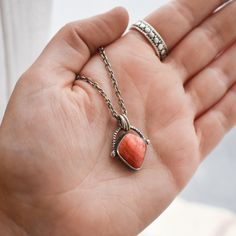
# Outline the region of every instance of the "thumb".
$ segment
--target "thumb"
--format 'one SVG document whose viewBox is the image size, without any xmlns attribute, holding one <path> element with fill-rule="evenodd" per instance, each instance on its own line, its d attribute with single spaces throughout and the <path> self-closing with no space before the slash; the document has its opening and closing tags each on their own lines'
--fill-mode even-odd
<svg viewBox="0 0 236 236">
<path fill-rule="evenodd" d="M 40 79 L 48 84 L 54 84 L 60 81 L 67 83 L 74 81 L 75 77 L 86 63 L 94 52 L 99 48 L 97 47 L 108 45 L 120 37 L 126 29 L 128 22 L 128 13 L 124 8 L 118 7 L 106 13 L 83 20 L 70 23 L 64 26 L 53 38 L 36 61 L 31 67 L 29 71 L 33 72 L 37 72 L 37 80 Z M 42 72 L 44 76 L 39 76 Z"/>
</svg>

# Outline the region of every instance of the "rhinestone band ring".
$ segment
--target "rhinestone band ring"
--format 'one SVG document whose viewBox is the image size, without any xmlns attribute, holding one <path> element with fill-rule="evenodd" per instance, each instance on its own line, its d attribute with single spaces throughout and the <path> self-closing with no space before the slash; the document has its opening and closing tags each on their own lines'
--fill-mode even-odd
<svg viewBox="0 0 236 236">
<path fill-rule="evenodd" d="M 160 35 L 150 24 L 143 20 L 140 20 L 131 26 L 131 29 L 134 29 L 138 31 L 144 35 L 146 39 L 150 42 L 153 47 L 154 48 L 157 55 L 160 59 L 162 61 L 165 59 L 168 53 L 168 49 L 166 44 L 163 39 Z"/>
</svg>

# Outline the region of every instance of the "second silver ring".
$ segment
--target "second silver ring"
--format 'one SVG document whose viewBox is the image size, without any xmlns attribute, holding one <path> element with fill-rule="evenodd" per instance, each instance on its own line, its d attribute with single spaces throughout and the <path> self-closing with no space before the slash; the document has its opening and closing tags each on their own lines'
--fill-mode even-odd
<svg viewBox="0 0 236 236">
<path fill-rule="evenodd" d="M 168 50 L 167 46 L 165 42 L 161 36 L 150 24 L 143 20 L 140 20 L 131 26 L 131 29 L 134 29 L 138 31 L 144 35 L 146 39 L 150 42 L 154 49 L 157 55 L 160 59 L 162 61 L 165 59 L 168 54 Z"/>
</svg>

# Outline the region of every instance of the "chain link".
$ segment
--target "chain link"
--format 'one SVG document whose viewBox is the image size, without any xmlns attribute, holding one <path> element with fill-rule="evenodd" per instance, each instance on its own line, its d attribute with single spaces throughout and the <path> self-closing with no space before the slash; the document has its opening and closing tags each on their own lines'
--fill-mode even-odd
<svg viewBox="0 0 236 236">
<path fill-rule="evenodd" d="M 119 90 L 118 83 L 115 77 L 113 70 L 103 47 L 100 47 L 98 51 L 102 59 L 106 69 L 111 81 L 113 86 L 115 90 L 115 94 L 118 99 L 118 102 L 120 106 L 122 113 L 122 114 L 127 115 L 127 110 L 125 106 L 124 101 L 121 95 L 121 91 Z M 108 97 L 104 90 L 98 85 L 98 83 L 89 78 L 84 76 L 78 75 L 76 78 L 76 80 L 82 80 L 86 82 L 96 89 L 104 99 L 108 107 L 108 108 L 111 112 L 112 116 L 118 120 L 121 119 L 118 117 L 120 117 L 119 113 L 116 111 L 111 101 Z"/>
</svg>

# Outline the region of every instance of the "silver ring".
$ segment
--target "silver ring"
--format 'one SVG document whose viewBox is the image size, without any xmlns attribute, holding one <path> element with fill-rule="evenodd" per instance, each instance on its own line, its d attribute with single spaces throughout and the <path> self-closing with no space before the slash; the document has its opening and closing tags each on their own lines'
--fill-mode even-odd
<svg viewBox="0 0 236 236">
<path fill-rule="evenodd" d="M 162 61 L 165 59 L 168 54 L 168 50 L 167 46 L 165 42 L 161 36 L 150 24 L 143 20 L 140 20 L 132 25 L 131 28 L 136 30 L 143 34 L 148 41 L 150 42 L 154 49 L 157 55 L 160 59 Z"/>
</svg>

